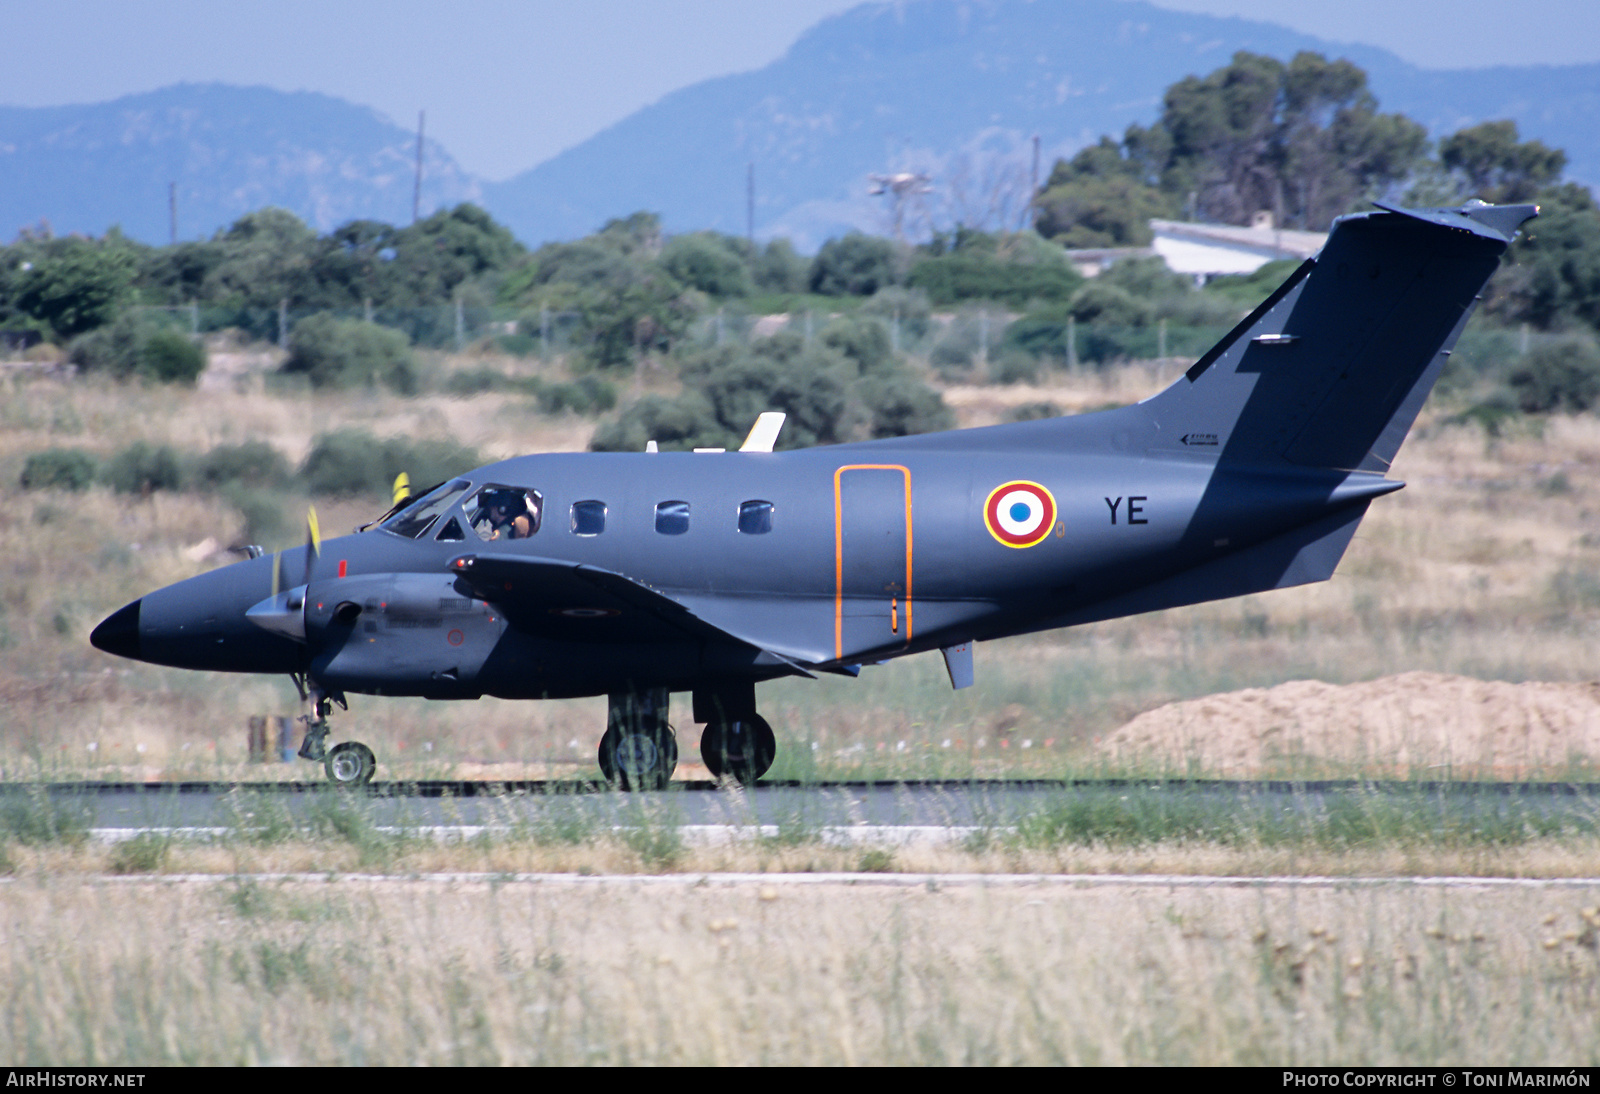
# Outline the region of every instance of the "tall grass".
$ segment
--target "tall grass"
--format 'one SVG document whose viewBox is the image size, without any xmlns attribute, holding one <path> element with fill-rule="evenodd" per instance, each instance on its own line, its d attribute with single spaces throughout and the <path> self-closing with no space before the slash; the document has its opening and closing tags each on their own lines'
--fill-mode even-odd
<svg viewBox="0 0 1600 1094">
<path fill-rule="evenodd" d="M 15 1065 L 462 1064 L 1219 1064 L 1594 1065 L 1599 1054 L 1596 891 L 1504 890 L 1473 893 L 1397 887 L 1212 889 L 931 886 L 596 885 L 512 882 L 102 883 L 50 879 L 0 885 L 0 1055 Z"/>
</svg>

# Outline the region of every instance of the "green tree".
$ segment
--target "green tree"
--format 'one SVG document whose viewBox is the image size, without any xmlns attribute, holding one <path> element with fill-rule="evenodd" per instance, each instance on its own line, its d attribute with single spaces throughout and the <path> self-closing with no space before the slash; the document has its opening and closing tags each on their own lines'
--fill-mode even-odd
<svg viewBox="0 0 1600 1094">
<path fill-rule="evenodd" d="M 391 246 L 394 253 L 387 276 L 392 281 L 391 302 L 408 305 L 449 303 L 467 283 L 507 270 L 526 255 L 525 250 L 509 231 L 478 206 L 466 203 L 438 212 L 416 224 L 394 232 Z"/>
<path fill-rule="evenodd" d="M 413 394 L 417 386 L 416 363 L 404 333 L 358 320 L 338 319 L 326 313 L 317 313 L 297 322 L 291 332 L 289 354 L 282 367 L 284 373 L 306 375 L 314 387 L 323 388 L 349 388 L 382 384 L 404 394 Z"/>
<path fill-rule="evenodd" d="M 1566 155 L 1562 150 L 1550 148 L 1538 140 L 1520 141 L 1515 121 L 1502 120 L 1486 122 L 1457 132 L 1440 143 L 1440 164 L 1458 178 L 1467 196 L 1475 196 L 1492 203 L 1513 203 L 1530 201 L 1540 189 L 1552 185 L 1559 179 L 1566 164 Z"/>
<path fill-rule="evenodd" d="M 1130 126 L 1120 143 L 1108 138 L 1056 167 L 1037 200 L 1040 232 L 1073 246 L 1126 246 L 1147 243 L 1146 220 L 1182 210 L 1190 217 L 1244 225 L 1259 210 L 1270 210 L 1280 225 L 1319 230 L 1369 197 L 1384 193 L 1409 176 L 1426 155 L 1426 130 L 1401 114 L 1379 114 L 1362 70 L 1349 62 L 1302 51 L 1288 65 L 1273 58 L 1241 51 L 1227 65 L 1205 76 L 1188 76 L 1167 89 L 1161 117 L 1153 127 Z"/>
<path fill-rule="evenodd" d="M 1535 194 L 1541 209 L 1540 216 L 1523 227 L 1523 235 L 1513 243 L 1502 269 L 1491 283 L 1486 307 L 1492 315 L 1506 322 L 1526 322 L 1545 330 L 1581 325 L 1600 330 L 1600 207 L 1589 190 L 1579 184 L 1569 183 Z"/>
<path fill-rule="evenodd" d="M 268 208 L 247 214 L 214 238 L 219 258 L 206 275 L 201 294 L 207 301 L 259 308 L 276 308 L 282 300 L 297 308 L 316 301 L 316 284 L 310 273 L 318 244 L 316 233 L 293 214 L 281 208 Z"/>
<path fill-rule="evenodd" d="M 659 262 L 662 268 L 680 283 L 716 298 L 734 298 L 751 295 L 753 285 L 742 242 L 713 232 L 701 232 L 673 237 L 663 246 Z"/>
<path fill-rule="evenodd" d="M 881 289 L 898 282 L 893 246 L 888 240 L 853 232 L 845 236 L 826 241 L 813 260 L 809 275 L 809 287 L 812 292 L 825 295 L 842 296 L 846 295 L 869 296 Z"/>
<path fill-rule="evenodd" d="M 1104 136 L 1099 143 L 1079 151 L 1070 161 L 1058 161 L 1036 200 L 1037 215 L 1035 226 L 1040 235 L 1069 248 L 1148 247 L 1152 239 L 1148 220 L 1176 215 L 1173 200 L 1149 177 L 1148 164 L 1127 145 Z"/>
<path fill-rule="evenodd" d="M 99 241 L 70 239 L 54 241 L 24 270 L 16 286 L 16 308 L 48 326 L 61 338 L 70 338 L 108 323 L 122 304 L 131 298 L 137 263 L 135 252 L 115 239 Z"/>
</svg>

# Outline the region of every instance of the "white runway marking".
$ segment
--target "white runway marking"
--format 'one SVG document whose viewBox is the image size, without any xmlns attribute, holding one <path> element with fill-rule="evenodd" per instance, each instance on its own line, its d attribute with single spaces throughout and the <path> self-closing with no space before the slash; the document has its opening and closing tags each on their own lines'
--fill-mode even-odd
<svg viewBox="0 0 1600 1094">
<path fill-rule="evenodd" d="M 949 826 L 852 825 L 819 827 L 805 833 L 827 846 L 880 846 L 900 848 L 960 843 L 977 834 L 1006 835 L 1014 829 Z M 773 825 L 687 825 L 674 826 L 687 845 L 699 847 L 718 846 L 760 839 L 793 838 L 796 829 Z M 250 833 L 248 829 L 225 827 L 156 827 L 90 829 L 91 838 L 102 843 L 118 843 L 146 835 L 207 842 Z M 435 825 L 431 826 L 375 826 L 374 830 L 387 835 L 400 835 L 446 843 L 465 842 L 486 835 L 503 838 L 517 836 L 518 828 L 500 825 Z M 615 834 L 636 830 L 625 826 L 613 826 L 610 830 Z"/>
<path fill-rule="evenodd" d="M 1483 889 L 1600 889 L 1600 877 L 1543 879 L 1484 877 L 1336 877 L 1086 874 L 1039 874 L 715 873 L 587 875 L 580 874 L 461 872 L 392 875 L 315 873 L 193 874 L 125 876 L 113 875 L 95 879 L 113 884 L 211 884 L 248 881 L 256 882 L 334 884 L 353 883 L 514 884 L 589 886 L 625 885 L 692 888 L 714 886 L 806 886 L 829 885 L 939 889 L 950 887 L 1015 887 L 1280 888 L 1345 889 L 1393 887 Z M 5 876 L 0 885 L 24 880 Z"/>
</svg>

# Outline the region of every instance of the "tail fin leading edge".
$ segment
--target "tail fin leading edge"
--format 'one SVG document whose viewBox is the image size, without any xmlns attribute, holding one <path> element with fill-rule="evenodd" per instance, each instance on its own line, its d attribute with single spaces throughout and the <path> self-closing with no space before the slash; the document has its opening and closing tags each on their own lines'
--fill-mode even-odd
<svg viewBox="0 0 1600 1094">
<path fill-rule="evenodd" d="M 1340 218 L 1323 249 L 1171 387 L 1145 404 L 1166 437 L 1216 436 L 1223 459 L 1381 472 L 1386 471 L 1518 226 L 1538 213 L 1532 205 L 1493 206 L 1471 201 L 1458 209 L 1411 211 L 1380 205 L 1383 211 Z"/>
</svg>

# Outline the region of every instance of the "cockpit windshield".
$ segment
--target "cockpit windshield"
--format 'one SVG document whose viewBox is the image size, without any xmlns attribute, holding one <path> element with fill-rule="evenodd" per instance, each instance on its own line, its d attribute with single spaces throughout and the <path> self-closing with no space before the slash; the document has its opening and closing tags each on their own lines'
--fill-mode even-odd
<svg viewBox="0 0 1600 1094">
<path fill-rule="evenodd" d="M 421 538 L 444 511 L 451 507 L 472 485 L 468 480 L 459 479 L 440 485 L 383 522 L 381 526 L 384 530 L 408 538 Z"/>
</svg>

